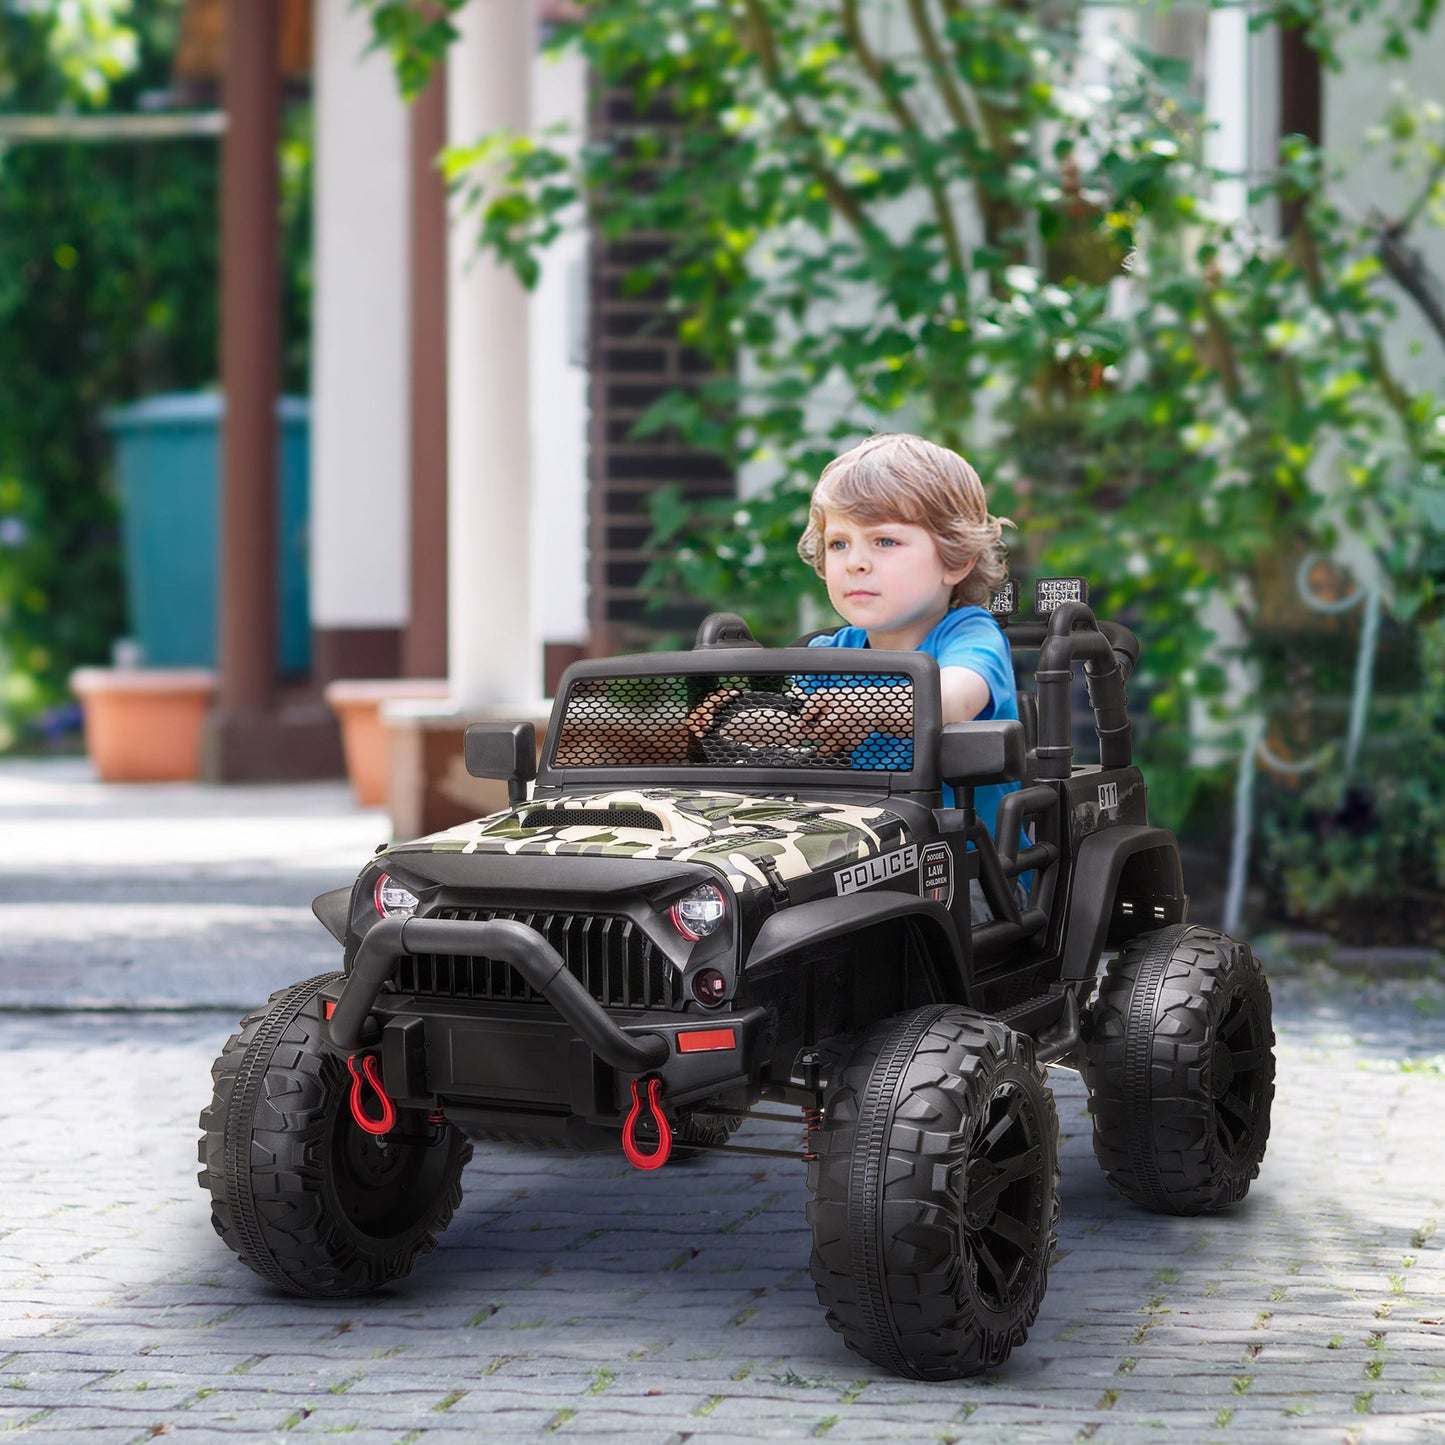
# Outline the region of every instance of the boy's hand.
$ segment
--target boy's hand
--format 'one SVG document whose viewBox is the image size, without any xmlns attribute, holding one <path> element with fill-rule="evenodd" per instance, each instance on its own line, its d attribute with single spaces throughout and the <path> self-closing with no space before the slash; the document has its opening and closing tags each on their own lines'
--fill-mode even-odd
<svg viewBox="0 0 1445 1445">
<path fill-rule="evenodd" d="M 690 733 L 689 756 L 694 762 L 733 763 L 754 760 L 766 765 L 784 765 L 792 755 L 799 761 L 815 760 L 820 748 L 801 718 L 804 702 L 795 694 L 751 691 L 744 688 L 722 688 L 709 695 L 689 713 L 685 723 Z"/>
<path fill-rule="evenodd" d="M 835 685 L 819 688 L 810 694 L 799 717 L 800 731 L 811 740 L 815 739 L 822 753 L 847 755 L 876 733 L 911 738 L 913 727 L 911 689 L 905 686 L 867 689 L 866 695 L 858 686 Z"/>
<path fill-rule="evenodd" d="M 699 740 L 705 739 L 713 730 L 718 712 L 728 701 L 742 695 L 742 688 L 724 688 L 715 691 L 706 697 L 689 712 L 685 721 L 688 731 Z"/>
</svg>

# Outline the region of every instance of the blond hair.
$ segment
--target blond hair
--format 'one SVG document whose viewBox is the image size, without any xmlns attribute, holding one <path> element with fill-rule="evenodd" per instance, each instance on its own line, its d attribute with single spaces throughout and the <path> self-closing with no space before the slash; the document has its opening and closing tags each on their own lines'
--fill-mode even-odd
<svg viewBox="0 0 1445 1445">
<path fill-rule="evenodd" d="M 971 570 L 955 587 L 951 605 L 971 604 L 986 607 L 1007 576 L 1007 550 L 1002 541 L 1001 526 L 1013 524 L 989 514 L 983 486 L 974 468 L 959 454 L 911 434 L 878 433 L 827 464 L 812 494 L 808 525 L 798 545 L 799 555 L 821 576 L 826 575 L 823 535 L 829 512 L 864 523 L 898 522 L 922 527 L 932 536 L 945 569 L 954 570 L 974 561 Z"/>
</svg>

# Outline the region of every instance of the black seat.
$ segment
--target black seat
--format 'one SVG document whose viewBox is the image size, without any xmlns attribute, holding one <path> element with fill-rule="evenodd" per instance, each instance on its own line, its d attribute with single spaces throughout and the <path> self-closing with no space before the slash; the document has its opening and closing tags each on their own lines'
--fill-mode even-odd
<svg viewBox="0 0 1445 1445">
<path fill-rule="evenodd" d="M 696 636 L 693 650 L 699 650 L 763 646 L 753 636 L 746 621 L 737 614 L 723 612 L 710 614 L 700 623 Z"/>
</svg>

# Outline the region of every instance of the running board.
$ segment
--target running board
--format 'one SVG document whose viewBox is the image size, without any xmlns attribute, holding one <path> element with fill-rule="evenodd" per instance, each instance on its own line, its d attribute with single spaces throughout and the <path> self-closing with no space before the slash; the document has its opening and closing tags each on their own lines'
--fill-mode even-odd
<svg viewBox="0 0 1445 1445">
<path fill-rule="evenodd" d="M 1079 997 L 1073 988 L 1066 988 L 1025 1000 L 1005 1010 L 999 1015 L 1000 1021 L 1016 1031 L 1030 1035 L 1035 1040 L 1035 1055 L 1037 1062 L 1045 1064 L 1066 1061 L 1081 1045 Z"/>
</svg>

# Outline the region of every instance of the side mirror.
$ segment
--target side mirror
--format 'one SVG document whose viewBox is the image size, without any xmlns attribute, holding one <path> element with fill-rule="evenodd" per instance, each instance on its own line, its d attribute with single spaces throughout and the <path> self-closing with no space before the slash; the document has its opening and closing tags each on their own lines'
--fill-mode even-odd
<svg viewBox="0 0 1445 1445">
<path fill-rule="evenodd" d="M 939 755 L 941 777 L 952 786 L 980 786 L 1019 780 L 1023 777 L 1026 760 L 1025 736 L 1022 724 L 1015 720 L 990 720 L 948 724 L 941 730 Z"/>
<path fill-rule="evenodd" d="M 509 801 L 514 805 L 525 800 L 526 785 L 536 777 L 536 748 L 534 723 L 529 722 L 516 723 L 475 723 L 467 728 L 464 740 L 464 758 L 468 773 L 474 777 L 499 779 L 507 782 Z"/>
</svg>

